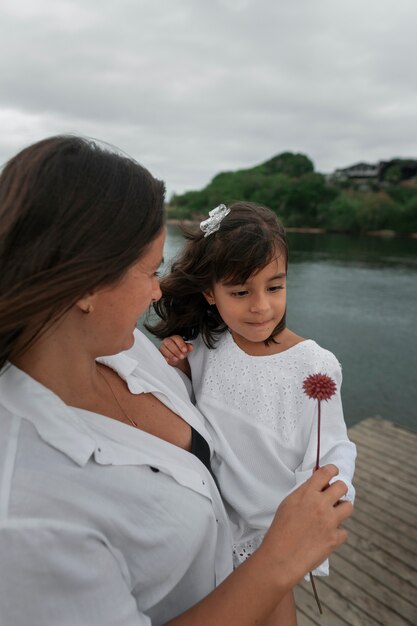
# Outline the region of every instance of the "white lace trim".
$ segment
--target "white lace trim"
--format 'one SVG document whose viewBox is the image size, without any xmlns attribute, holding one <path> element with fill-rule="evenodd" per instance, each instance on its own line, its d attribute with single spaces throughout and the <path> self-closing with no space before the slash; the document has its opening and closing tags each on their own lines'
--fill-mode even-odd
<svg viewBox="0 0 417 626">
<path fill-rule="evenodd" d="M 252 555 L 255 551 L 261 544 L 264 537 L 264 532 L 254 537 L 249 541 L 244 542 L 233 545 L 233 565 L 235 569 L 242 563 Z"/>
</svg>

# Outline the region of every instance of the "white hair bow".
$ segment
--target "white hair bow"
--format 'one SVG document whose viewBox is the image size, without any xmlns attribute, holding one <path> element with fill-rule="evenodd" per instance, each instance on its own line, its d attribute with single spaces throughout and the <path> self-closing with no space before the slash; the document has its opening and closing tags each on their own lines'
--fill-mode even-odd
<svg viewBox="0 0 417 626">
<path fill-rule="evenodd" d="M 209 218 L 208 218 L 200 223 L 200 227 L 201 231 L 205 233 L 204 238 L 215 232 L 219 230 L 221 223 L 225 216 L 230 213 L 230 208 L 223 204 L 221 204 L 209 212 Z"/>
</svg>

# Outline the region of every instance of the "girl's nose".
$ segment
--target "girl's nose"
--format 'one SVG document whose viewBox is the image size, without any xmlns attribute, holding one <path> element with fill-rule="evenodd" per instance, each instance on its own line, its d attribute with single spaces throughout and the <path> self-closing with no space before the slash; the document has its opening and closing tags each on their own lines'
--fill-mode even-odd
<svg viewBox="0 0 417 626">
<path fill-rule="evenodd" d="M 269 302 L 268 298 L 266 294 L 261 294 L 257 295 L 254 295 L 251 302 L 250 307 L 251 312 L 260 312 L 260 313 L 268 310 L 269 308 Z"/>
</svg>

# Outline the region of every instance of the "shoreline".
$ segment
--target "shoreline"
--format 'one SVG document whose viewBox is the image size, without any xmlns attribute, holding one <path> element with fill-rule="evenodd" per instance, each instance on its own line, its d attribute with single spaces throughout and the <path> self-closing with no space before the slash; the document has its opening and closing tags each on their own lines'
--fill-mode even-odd
<svg viewBox="0 0 417 626">
<path fill-rule="evenodd" d="M 286 232 L 291 233 L 320 234 L 337 234 L 353 236 L 355 237 L 360 236 L 364 236 L 386 238 L 396 238 L 417 239 L 417 233 L 405 233 L 386 229 L 365 231 L 360 233 L 355 233 L 351 231 L 346 231 L 331 229 L 311 227 L 285 227 Z M 199 220 L 172 218 L 167 218 L 166 223 L 170 225 L 187 226 L 192 226 L 198 224 Z"/>
</svg>

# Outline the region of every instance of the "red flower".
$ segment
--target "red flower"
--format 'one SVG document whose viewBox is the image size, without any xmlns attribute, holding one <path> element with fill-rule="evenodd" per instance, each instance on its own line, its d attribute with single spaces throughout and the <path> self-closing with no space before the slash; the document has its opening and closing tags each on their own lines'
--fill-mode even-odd
<svg viewBox="0 0 417 626">
<path fill-rule="evenodd" d="M 303 390 L 309 398 L 320 401 L 323 400 L 327 401 L 335 394 L 337 389 L 336 384 L 332 378 L 325 374 L 318 373 L 310 375 L 303 380 Z"/>
<path fill-rule="evenodd" d="M 320 403 L 322 400 L 327 401 L 336 393 L 337 387 L 335 382 L 329 375 L 318 373 L 307 376 L 303 382 L 303 391 L 311 399 L 317 400 L 318 408 L 317 444 L 317 450 L 316 463 L 313 471 L 319 469 L 320 453 L 321 416 L 321 408 Z M 315 585 L 312 573 L 310 571 L 310 579 L 314 594 L 319 610 L 320 614 L 323 613 L 321 605 Z"/>
</svg>

